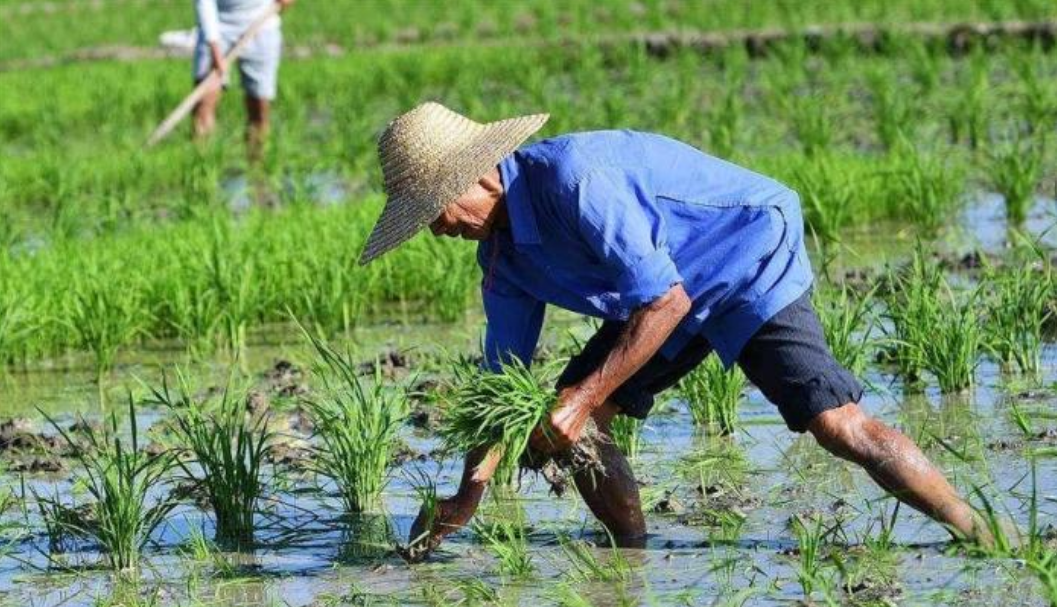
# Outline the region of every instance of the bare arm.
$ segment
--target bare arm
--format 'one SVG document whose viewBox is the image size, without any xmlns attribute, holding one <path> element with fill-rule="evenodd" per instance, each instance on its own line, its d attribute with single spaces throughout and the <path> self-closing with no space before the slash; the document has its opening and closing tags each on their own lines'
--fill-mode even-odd
<svg viewBox="0 0 1057 607">
<path fill-rule="evenodd" d="M 588 419 L 593 411 L 602 406 L 613 392 L 645 364 L 661 347 L 690 309 L 691 302 L 681 284 L 675 284 L 667 293 L 632 313 L 617 342 L 600 366 L 578 383 L 565 387 L 558 396 L 559 403 L 549 419 L 553 436 L 549 437 L 540 429 L 533 435 L 532 446 L 544 452 L 554 452 L 569 448 L 579 439 Z"/>
<path fill-rule="evenodd" d="M 478 507 L 488 483 L 494 474 L 502 455 L 502 450 L 483 447 L 468 452 L 464 462 L 464 468 L 459 488 L 455 496 L 437 501 L 436 512 L 430 513 L 423 508 L 412 525 L 409 542 L 412 548 L 409 553 L 415 561 L 424 558 L 439 545 L 443 537 L 456 531 L 470 522 Z"/>
</svg>

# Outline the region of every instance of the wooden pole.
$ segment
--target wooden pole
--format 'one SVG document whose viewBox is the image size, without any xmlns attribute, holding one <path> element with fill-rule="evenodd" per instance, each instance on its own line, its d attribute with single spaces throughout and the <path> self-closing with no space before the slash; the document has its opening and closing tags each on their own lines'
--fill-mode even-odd
<svg viewBox="0 0 1057 607">
<path fill-rule="evenodd" d="M 166 137 L 193 109 L 206 93 L 221 84 L 217 71 L 213 69 L 177 107 L 167 116 L 151 134 L 146 143 L 148 148 L 153 146 Z M 239 38 L 225 56 L 225 61 L 229 66 L 242 52 L 248 44 L 269 19 L 281 12 L 283 6 L 278 2 L 273 2 L 247 29 Z"/>
</svg>

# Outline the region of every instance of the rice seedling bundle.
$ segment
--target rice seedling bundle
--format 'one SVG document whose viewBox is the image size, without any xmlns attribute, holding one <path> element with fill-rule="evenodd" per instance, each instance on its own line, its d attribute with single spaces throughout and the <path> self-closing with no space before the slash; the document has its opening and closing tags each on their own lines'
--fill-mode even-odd
<svg viewBox="0 0 1057 607">
<path fill-rule="evenodd" d="M 483 448 L 502 450 L 502 454 L 496 471 L 496 481 L 506 486 L 512 483 L 520 466 L 527 465 L 538 468 L 543 464 L 534 460 L 530 463 L 522 459 L 528 449 L 530 436 L 558 402 L 552 386 L 562 360 L 541 365 L 535 373 L 518 360 L 503 366 L 498 373 L 483 371 L 465 363 L 455 366 L 455 389 L 445 397 L 448 401 L 443 422 L 439 431 L 447 449 L 458 453 Z M 590 457 L 587 448 L 593 439 L 590 433 L 586 433 L 572 450 L 572 462 L 567 466 L 576 468 L 577 453 Z"/>
<path fill-rule="evenodd" d="M 230 378 L 216 402 L 192 398 L 183 378 L 179 376 L 179 394 L 172 394 L 166 379 L 160 388 L 151 388 L 154 403 L 164 406 L 174 413 L 174 429 L 178 446 L 191 454 L 190 460 L 179 459 L 178 463 L 187 477 L 204 490 L 215 518 L 217 542 L 223 545 L 241 549 L 252 545 L 255 527 L 254 519 L 264 488 L 262 471 L 265 455 L 273 439 L 273 433 L 267 427 L 268 415 L 252 415 L 246 412 L 244 391 L 233 389 Z"/>
<path fill-rule="evenodd" d="M 334 481 L 338 488 L 346 512 L 355 513 L 370 510 L 378 506 L 395 446 L 398 431 L 409 410 L 406 392 L 386 389 L 380 364 L 376 366 L 370 386 L 366 379 L 359 376 L 358 367 L 348 352 L 343 354 L 310 333 L 305 332 L 316 352 L 315 370 L 322 387 L 318 395 L 310 397 L 306 402 L 319 442 L 313 466 L 318 472 Z"/>
<path fill-rule="evenodd" d="M 744 374 L 735 366 L 727 370 L 717 356 L 709 356 L 697 367 L 681 380 L 678 386 L 679 393 L 686 402 L 695 423 L 699 426 L 714 430 L 721 434 L 733 434 L 738 426 L 738 407 L 743 398 L 743 394 L 747 383 Z"/>
<path fill-rule="evenodd" d="M 139 449 L 135 406 L 130 395 L 128 407 L 130 438 L 127 443 L 119 437 L 117 414 L 112 411 L 103 430 L 96 430 L 86 425 L 85 443 L 76 441 L 48 415 L 43 414 L 71 448 L 82 473 L 81 481 L 90 500 L 82 507 L 67 507 L 56 498 L 37 498 L 50 529 L 49 536 L 54 538 L 63 534 L 88 536 L 94 539 L 102 549 L 108 566 L 115 570 L 128 570 L 137 568 L 142 550 L 152 534 L 165 520 L 177 503 L 170 498 L 156 498 L 154 494 L 164 484 L 166 475 L 174 466 L 174 456 L 168 452 L 152 456 Z"/>
</svg>

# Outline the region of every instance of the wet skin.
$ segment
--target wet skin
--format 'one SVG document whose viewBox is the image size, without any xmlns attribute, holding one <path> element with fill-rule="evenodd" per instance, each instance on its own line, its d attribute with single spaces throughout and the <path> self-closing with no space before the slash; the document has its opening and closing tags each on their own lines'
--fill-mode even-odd
<svg viewBox="0 0 1057 607">
<path fill-rule="evenodd" d="M 690 308 L 691 303 L 681 284 L 675 284 L 666 294 L 632 313 L 620 338 L 600 366 L 580 382 L 558 390 L 557 402 L 546 422 L 549 432 L 538 427 L 531 438 L 532 447 L 548 454 L 569 448 L 579 440 L 589 419 L 594 419 L 604 437 L 600 455 L 607 475 L 575 476 L 576 485 L 589 508 L 620 544 L 640 545 L 646 531 L 637 485 L 629 463 L 610 438 L 610 420 L 620 409 L 607 398 L 625 381 L 644 365 L 659 349 Z M 807 428 L 821 446 L 834 455 L 860 465 L 883 488 L 902 501 L 940 522 L 955 536 L 989 541 L 989 534 L 968 505 L 914 443 L 903 434 L 866 414 L 857 403 L 849 403 L 816 416 Z M 420 538 L 432 548 L 438 546 L 442 538 L 467 524 L 474 514 L 502 454 L 494 450 L 482 449 L 468 452 L 460 485 L 454 497 L 440 500 L 431 530 L 426 528 L 426 512 L 421 512 L 412 527 L 411 539 Z M 480 179 L 466 194 L 449 204 L 429 227 L 434 234 L 476 240 L 486 239 L 496 227 L 504 227 L 508 222 L 497 169 Z"/>
</svg>

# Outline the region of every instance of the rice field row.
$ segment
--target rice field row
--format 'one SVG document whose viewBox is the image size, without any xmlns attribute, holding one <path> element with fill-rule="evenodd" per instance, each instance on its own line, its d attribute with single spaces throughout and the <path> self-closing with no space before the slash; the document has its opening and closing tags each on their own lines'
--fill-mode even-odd
<svg viewBox="0 0 1057 607">
<path fill-rule="evenodd" d="M 833 0 L 824 4 L 777 0 L 762 4 L 706 0 L 619 0 L 602 3 L 579 0 L 562 2 L 536 1 L 515 6 L 481 1 L 452 3 L 426 0 L 301 0 L 285 17 L 288 44 L 318 49 L 333 45 L 348 48 L 390 43 L 395 44 L 532 40 L 562 38 L 591 38 L 601 33 L 668 30 L 712 31 L 736 28 L 799 27 L 807 24 L 857 22 L 886 24 L 913 21 L 990 21 L 1016 19 L 1045 20 L 1057 15 L 1052 5 L 1044 0 L 1005 2 L 997 0 L 901 0 L 897 2 Z M 63 54 L 88 47 L 113 46 L 156 46 L 160 32 L 192 28 L 194 21 L 192 6 L 180 0 L 4 0 L 0 5 L 4 28 L 0 46 L 0 62 Z"/>
<path fill-rule="evenodd" d="M 0 76 L 0 80 L 28 94 L 0 98 L 0 124 L 7 156 L 0 170 L 0 206 L 7 219 L 0 227 L 5 252 L 0 258 L 0 359 L 11 365 L 79 350 L 90 352 L 99 369 L 108 369 L 118 348 L 172 338 L 193 351 L 240 344 L 247 329 L 297 316 L 327 332 L 349 332 L 365 313 L 405 314 L 427 300 L 433 304 L 426 317 L 454 320 L 471 304 L 476 276 L 470 248 L 418 238 L 410 249 L 362 272 L 353 263 L 378 207 L 374 135 L 388 117 L 424 98 L 436 98 L 481 118 L 545 109 L 554 114 L 545 134 L 617 126 L 664 132 L 783 180 L 799 191 L 823 271 L 841 250 L 844 234 L 882 220 L 926 239 L 940 234 L 970 195 L 983 189 L 1003 195 L 1011 227 L 1019 224 L 1052 177 L 1047 127 L 1057 115 L 1054 54 L 1013 46 L 956 60 L 918 45 L 884 58 L 837 53 L 807 56 L 802 45 L 792 44 L 774 57 L 750 62 L 740 50 L 709 58 L 688 52 L 660 61 L 634 49 L 604 51 L 588 46 L 553 52 L 511 50 L 411 52 L 296 63 L 286 68 L 280 118 L 264 170 L 245 175 L 235 116 L 237 100 L 228 98 L 226 136 L 203 148 L 176 140 L 149 154 L 140 149 L 142 135 L 177 97 L 185 84 L 173 64 L 97 65 Z M 284 207 L 238 215 L 229 185 L 244 180 L 243 205 Z M 617 98 L 605 93 L 615 86 L 624 92 Z M 90 81 L 72 80 L 71 74 L 90 75 Z M 319 208 L 325 195 L 336 207 Z"/>
</svg>

